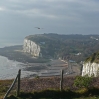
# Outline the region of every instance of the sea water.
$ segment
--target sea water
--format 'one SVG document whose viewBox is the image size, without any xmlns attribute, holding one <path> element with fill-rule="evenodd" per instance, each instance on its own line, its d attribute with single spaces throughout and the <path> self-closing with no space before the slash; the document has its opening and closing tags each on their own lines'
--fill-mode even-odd
<svg viewBox="0 0 99 99">
<path fill-rule="evenodd" d="M 10 61 L 7 57 L 1 56 L 0 57 L 0 79 L 14 79 L 18 73 L 18 70 L 21 69 L 21 75 L 22 79 L 24 77 L 26 77 L 32 74 L 32 72 L 28 71 L 24 71 L 24 67 L 25 68 L 27 67 L 23 65 L 26 65 L 23 63 L 11 60 Z M 23 44 L 19 42 L 17 42 L 17 43 L 10 40 L 11 41 L 7 40 L 1 40 L 0 38 L 0 48 L 2 48 L 6 46 L 21 45 Z"/>
</svg>

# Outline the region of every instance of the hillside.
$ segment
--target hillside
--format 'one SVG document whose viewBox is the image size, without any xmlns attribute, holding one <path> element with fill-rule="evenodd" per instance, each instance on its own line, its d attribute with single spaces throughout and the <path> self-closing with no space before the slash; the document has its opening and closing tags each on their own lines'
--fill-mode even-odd
<svg viewBox="0 0 99 99">
<path fill-rule="evenodd" d="M 79 34 L 64 35 L 49 33 L 48 34 L 44 33 L 45 34 L 40 34 L 32 35 L 25 37 L 25 39 L 35 42 L 36 44 L 40 46 L 40 54 L 42 57 L 35 58 L 34 59 L 32 55 L 28 53 L 24 53 L 23 50 L 23 45 L 17 46 L 10 46 L 2 48 L 0 48 L 0 55 L 8 57 L 9 59 L 16 60 L 22 62 L 45 62 L 52 58 L 56 59 L 60 58 L 66 60 L 72 60 L 79 63 L 79 62 L 83 61 L 88 57 L 99 50 L 99 35 L 77 35 Z"/>
<path fill-rule="evenodd" d="M 84 61 L 86 62 L 84 63 L 89 62 L 94 63 L 92 62 L 97 63 L 99 63 L 99 51 L 95 53 L 94 53 Z"/>
<path fill-rule="evenodd" d="M 59 98 L 64 99 L 99 99 L 99 77 L 95 78 L 91 78 L 91 82 L 86 85 L 89 87 L 78 86 L 78 87 L 74 85 L 75 80 L 76 82 L 77 77 L 64 77 L 63 84 L 63 89 L 65 90 L 61 91 L 59 90 L 60 86 L 60 78 L 58 77 L 51 77 L 49 78 L 39 78 L 29 79 L 27 78 L 21 79 L 21 95 L 18 97 L 16 97 L 16 92 L 17 86 L 14 86 L 14 87 L 9 96 L 7 99 L 61 99 Z M 1 80 L 0 83 L 1 87 L 0 88 L 0 98 L 3 99 L 4 95 L 7 91 L 11 84 L 12 80 Z M 80 78 L 78 81 L 80 81 L 81 77 Z M 88 81 L 89 77 L 87 80 Z"/>
<path fill-rule="evenodd" d="M 46 34 L 32 35 L 28 36 L 24 39 L 27 39 L 34 42 L 40 46 L 41 50 L 40 52 L 44 58 L 48 57 L 53 58 L 59 58 L 63 59 L 72 60 L 78 62 L 83 61 L 94 52 L 97 52 L 95 51 L 99 50 L 99 43 L 98 38 L 99 40 L 99 35 L 77 35 L 79 34 L 71 35 L 64 35 L 56 34 L 48 33 L 50 34 Z"/>
</svg>

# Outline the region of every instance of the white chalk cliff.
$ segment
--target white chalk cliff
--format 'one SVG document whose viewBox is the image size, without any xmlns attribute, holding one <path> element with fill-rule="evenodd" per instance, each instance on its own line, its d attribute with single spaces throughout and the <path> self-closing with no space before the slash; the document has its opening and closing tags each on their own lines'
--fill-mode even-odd
<svg viewBox="0 0 99 99">
<path fill-rule="evenodd" d="M 29 41 L 26 37 L 24 40 L 23 51 L 28 53 L 34 56 L 35 57 L 39 57 L 40 53 L 40 46 L 34 42 L 30 40 Z"/>
<path fill-rule="evenodd" d="M 95 77 L 99 75 L 99 64 L 94 62 L 92 64 L 90 61 L 83 64 L 82 72 L 82 76 L 86 75 L 91 76 L 93 75 Z"/>
</svg>

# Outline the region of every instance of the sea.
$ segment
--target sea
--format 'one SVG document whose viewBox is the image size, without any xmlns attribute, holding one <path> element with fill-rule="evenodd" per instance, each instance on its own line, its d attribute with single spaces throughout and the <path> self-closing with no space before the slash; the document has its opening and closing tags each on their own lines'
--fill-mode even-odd
<svg viewBox="0 0 99 99">
<path fill-rule="evenodd" d="M 32 72 L 28 71 L 23 71 L 27 69 L 24 68 L 26 68 L 26 64 L 12 60 L 10 60 L 6 57 L 0 55 L 0 78 L 1 80 L 8 79 L 14 79 L 17 75 L 20 68 L 21 70 L 21 78 L 27 77 L 32 74 L 34 74 Z M 9 40 L 5 39 L 0 39 L 0 48 L 6 47 L 6 46 L 21 45 L 23 44 L 23 41 L 21 40 L 11 40 L 7 39 Z"/>
<path fill-rule="evenodd" d="M 47 76 L 60 75 L 60 70 L 66 68 L 65 66 L 61 66 L 62 64 L 64 64 L 62 65 L 67 64 L 65 63 L 60 60 L 55 60 L 53 61 L 52 59 L 51 63 L 47 63 L 41 64 L 37 63 L 36 65 L 34 62 L 35 65 L 32 64 L 32 65 L 28 63 L 24 64 L 26 63 L 22 63 L 14 60 L 10 60 L 6 57 L 0 55 L 0 80 L 9 79 L 15 79 L 18 73 L 19 69 L 21 69 L 21 78 L 33 78 L 37 76 L 44 76 L 42 77 L 46 76 L 45 77 Z M 23 45 L 23 41 L 21 40 L 15 40 L 9 39 L 11 40 L 7 39 L 0 39 L 0 48 L 2 48 L 7 46 L 22 45 Z M 47 65 L 50 64 L 51 64 L 51 66 Z M 58 63 L 57 64 L 57 65 L 54 64 Z"/>
</svg>

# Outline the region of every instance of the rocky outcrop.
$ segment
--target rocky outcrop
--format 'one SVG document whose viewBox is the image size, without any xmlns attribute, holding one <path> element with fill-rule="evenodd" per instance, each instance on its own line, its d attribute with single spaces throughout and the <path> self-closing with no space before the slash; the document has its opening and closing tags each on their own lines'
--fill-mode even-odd
<svg viewBox="0 0 99 99">
<path fill-rule="evenodd" d="M 99 76 L 99 51 L 96 52 L 91 55 L 91 56 L 86 59 L 83 65 L 82 72 L 82 76 L 86 75 L 91 76 L 92 76 L 92 75 L 96 77 L 97 76 Z"/>
<path fill-rule="evenodd" d="M 34 56 L 35 57 L 39 57 L 40 53 L 40 46 L 33 41 L 29 40 L 26 38 L 24 40 L 23 51 L 28 53 Z"/>
<path fill-rule="evenodd" d="M 92 64 L 89 60 L 89 62 L 83 64 L 82 72 L 82 76 L 86 75 L 91 76 L 92 76 L 92 75 L 96 77 L 97 76 L 99 75 L 99 64 L 94 62 Z"/>
</svg>

